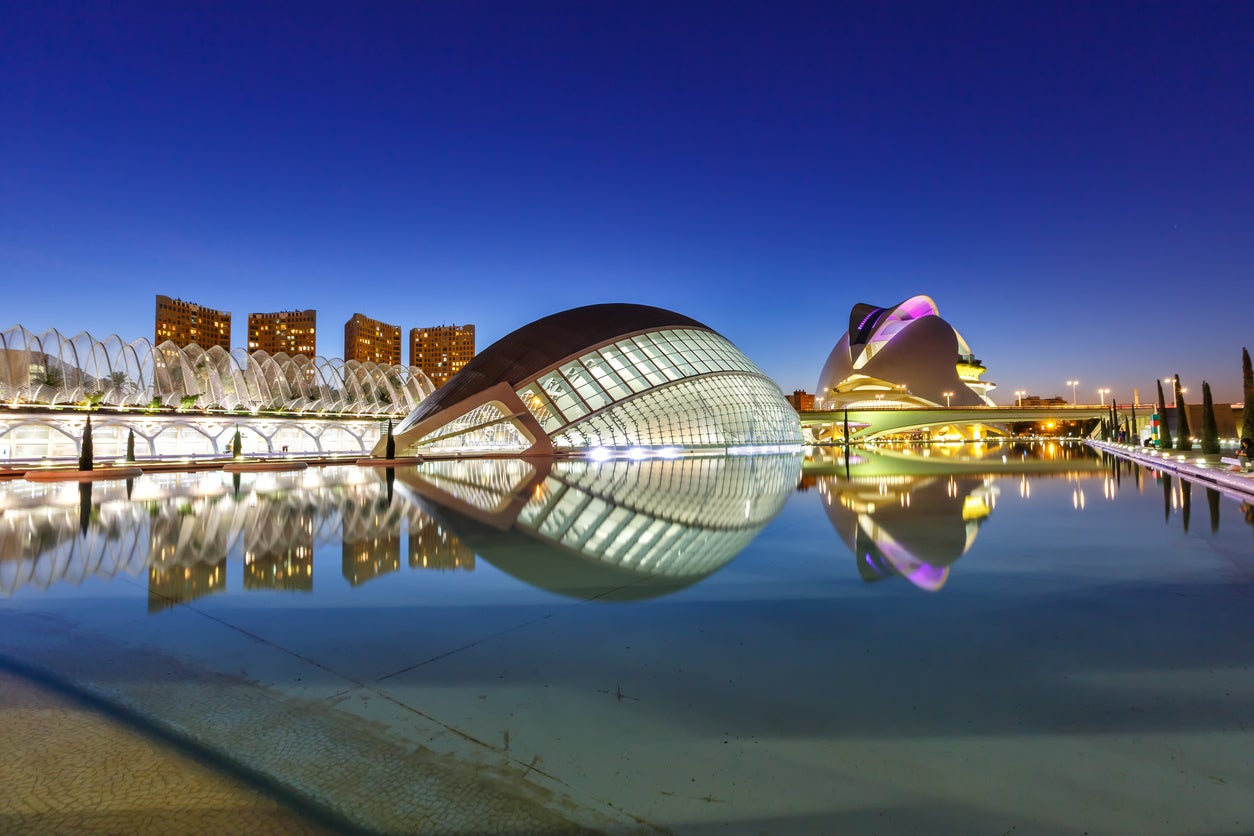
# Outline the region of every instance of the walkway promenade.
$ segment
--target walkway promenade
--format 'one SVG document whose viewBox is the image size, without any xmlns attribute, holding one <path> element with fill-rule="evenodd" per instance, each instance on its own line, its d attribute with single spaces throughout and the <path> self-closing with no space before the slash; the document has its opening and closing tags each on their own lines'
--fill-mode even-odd
<svg viewBox="0 0 1254 836">
<path fill-rule="evenodd" d="M 1133 445 L 1096 441 L 1087 442 L 1094 448 L 1149 467 L 1195 481 L 1209 484 L 1244 501 L 1254 499 L 1254 472 L 1242 473 L 1228 471 L 1228 466 L 1220 461 L 1221 457 L 1235 458 L 1235 451 L 1231 450 L 1216 454 L 1203 454 L 1193 451 L 1160 450 Z"/>
</svg>

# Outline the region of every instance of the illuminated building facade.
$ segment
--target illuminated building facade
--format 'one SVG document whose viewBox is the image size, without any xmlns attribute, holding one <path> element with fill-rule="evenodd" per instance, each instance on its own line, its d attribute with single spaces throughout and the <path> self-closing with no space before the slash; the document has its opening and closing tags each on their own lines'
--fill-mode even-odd
<svg viewBox="0 0 1254 836">
<path fill-rule="evenodd" d="M 789 403 L 798 411 L 811 411 L 815 409 L 815 396 L 802 390 L 795 390 L 791 395 L 785 396 Z"/>
<path fill-rule="evenodd" d="M 302 355 L 313 358 L 316 354 L 316 311 L 312 309 L 267 313 L 249 313 L 248 318 L 248 348 L 249 352 L 261 350 L 273 355 L 282 353 L 289 356 Z"/>
<path fill-rule="evenodd" d="M 860 302 L 850 312 L 849 327 L 830 354 L 820 374 L 816 394 L 817 404 L 820 409 L 938 406 L 995 406 L 987 394 L 996 385 L 981 378 L 987 371 L 958 332 L 939 316 L 936 304 L 930 297 L 919 295 L 887 309 Z"/>
<path fill-rule="evenodd" d="M 688 452 L 763 452 L 797 448 L 803 442 L 799 419 L 776 385 L 730 342 L 700 322 L 670 311 L 642 305 L 606 304 L 569 310 L 540 319 L 502 338 L 477 356 L 418 407 L 394 431 L 398 456 L 429 450 L 536 455 L 580 451 L 633 454 L 653 450 L 663 454 Z"/>
<path fill-rule="evenodd" d="M 231 314 L 182 300 L 157 294 L 154 331 L 154 342 L 158 345 L 168 341 L 181 348 L 195 343 L 206 349 L 216 345 L 230 352 L 231 324 Z"/>
<path fill-rule="evenodd" d="M 392 365 L 399 365 L 401 361 L 401 327 L 376 320 L 356 312 L 344 325 L 344 359 Z"/>
<path fill-rule="evenodd" d="M 443 325 L 429 328 L 415 328 L 410 330 L 410 365 L 422 370 L 431 380 L 438 387 L 463 368 L 475 355 L 475 325 Z"/>
</svg>

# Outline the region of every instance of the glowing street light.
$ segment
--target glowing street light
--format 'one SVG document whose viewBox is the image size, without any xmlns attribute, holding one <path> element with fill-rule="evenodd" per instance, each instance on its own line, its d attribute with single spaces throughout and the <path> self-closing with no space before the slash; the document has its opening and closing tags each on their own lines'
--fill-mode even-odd
<svg viewBox="0 0 1254 836">
<path fill-rule="evenodd" d="M 954 392 L 948 391 L 943 393 L 946 399 L 946 405 L 948 409 L 951 404 L 951 398 Z"/>
<path fill-rule="evenodd" d="M 1017 406 L 1022 407 L 1022 397 L 1026 394 L 1026 390 L 1016 390 L 1014 393 L 1016 397 L 1017 401 Z"/>
<path fill-rule="evenodd" d="M 1104 395 L 1110 392 L 1109 388 L 1100 388 L 1097 390 L 1101 399 L 1101 405 L 1104 406 Z"/>
<path fill-rule="evenodd" d="M 1065 383 L 1073 388 L 1073 405 L 1077 405 L 1076 388 L 1079 382 L 1078 380 L 1069 380 Z"/>
</svg>

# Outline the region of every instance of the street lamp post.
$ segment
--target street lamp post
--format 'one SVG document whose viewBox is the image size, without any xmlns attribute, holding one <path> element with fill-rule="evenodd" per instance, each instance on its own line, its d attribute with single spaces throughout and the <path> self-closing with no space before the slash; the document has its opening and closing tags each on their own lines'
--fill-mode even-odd
<svg viewBox="0 0 1254 836">
<path fill-rule="evenodd" d="M 1099 395 L 1101 399 L 1101 405 L 1104 406 L 1104 395 L 1110 391 L 1109 388 L 1098 388 Z"/>
<path fill-rule="evenodd" d="M 1065 383 L 1072 387 L 1073 393 L 1073 406 L 1077 404 L 1076 387 L 1080 381 L 1077 380 L 1069 380 Z"/>
<path fill-rule="evenodd" d="M 1026 390 L 1016 390 L 1014 393 L 1016 397 L 1017 401 L 1017 406 L 1022 407 L 1022 397 L 1026 394 Z"/>
<path fill-rule="evenodd" d="M 946 405 L 948 409 L 951 405 L 951 397 L 953 396 L 953 392 L 947 391 L 942 394 L 946 397 Z"/>
</svg>

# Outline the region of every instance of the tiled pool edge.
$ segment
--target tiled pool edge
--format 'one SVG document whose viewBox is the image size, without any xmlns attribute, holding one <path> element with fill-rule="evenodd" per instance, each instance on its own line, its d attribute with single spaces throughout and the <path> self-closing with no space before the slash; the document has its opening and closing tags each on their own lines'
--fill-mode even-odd
<svg viewBox="0 0 1254 836">
<path fill-rule="evenodd" d="M 283 698 L 261 685 L 193 667 L 163 655 L 122 646 L 67 624 L 36 619 L 14 612 L 0 638 L 0 663 L 66 690 L 147 731 L 261 787 L 290 806 L 345 832 L 530 833 L 658 832 L 627 815 L 581 805 L 556 787 L 542 786 L 509 765 L 469 761 L 388 741 L 371 731 L 370 723 L 321 706 Z"/>
</svg>

